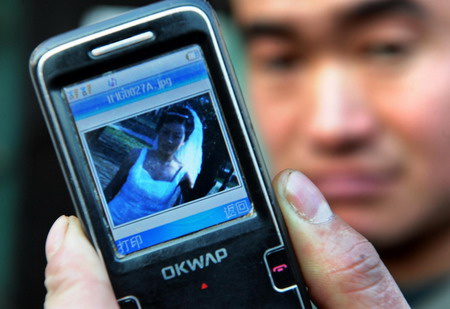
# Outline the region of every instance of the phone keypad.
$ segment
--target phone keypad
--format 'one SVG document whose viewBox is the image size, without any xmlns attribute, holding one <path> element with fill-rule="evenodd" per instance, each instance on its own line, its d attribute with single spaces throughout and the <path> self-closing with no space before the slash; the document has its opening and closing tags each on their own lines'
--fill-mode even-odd
<svg viewBox="0 0 450 309">
<path fill-rule="evenodd" d="M 139 300 L 136 297 L 132 296 L 127 296 L 129 297 L 124 297 L 118 300 L 119 305 L 121 309 L 139 309 L 143 308 L 140 306 Z"/>
<path fill-rule="evenodd" d="M 283 292 L 291 289 L 295 287 L 295 281 L 292 274 L 284 248 L 279 248 L 272 251 L 268 251 L 265 256 L 266 264 L 275 289 L 280 292 Z"/>
</svg>

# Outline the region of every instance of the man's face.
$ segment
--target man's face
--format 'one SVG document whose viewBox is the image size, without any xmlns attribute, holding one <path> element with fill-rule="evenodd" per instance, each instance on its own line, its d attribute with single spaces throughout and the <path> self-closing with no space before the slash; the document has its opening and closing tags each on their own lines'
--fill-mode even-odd
<svg viewBox="0 0 450 309">
<path fill-rule="evenodd" d="M 290 167 L 302 171 L 314 181 L 324 194 L 337 214 L 379 246 L 389 246 L 408 240 L 437 226 L 449 226 L 450 216 L 450 2 L 439 0 L 398 1 L 394 0 L 236 0 L 235 5 L 237 20 L 245 31 L 249 58 L 249 85 L 255 113 L 273 161 L 274 173 Z"/>
</svg>

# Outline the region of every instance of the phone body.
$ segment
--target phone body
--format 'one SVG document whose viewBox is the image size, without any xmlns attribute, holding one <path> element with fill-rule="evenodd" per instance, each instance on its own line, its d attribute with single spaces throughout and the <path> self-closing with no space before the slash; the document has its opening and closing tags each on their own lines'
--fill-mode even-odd
<svg viewBox="0 0 450 309">
<path fill-rule="evenodd" d="M 150 5 L 100 23 L 75 30 L 45 41 L 34 51 L 30 61 L 32 79 L 78 215 L 88 236 L 104 261 L 119 302 L 139 308 L 291 308 L 310 308 L 310 303 L 271 185 L 248 115 L 229 61 L 214 12 L 204 1 L 188 1 L 168 1 Z"/>
</svg>

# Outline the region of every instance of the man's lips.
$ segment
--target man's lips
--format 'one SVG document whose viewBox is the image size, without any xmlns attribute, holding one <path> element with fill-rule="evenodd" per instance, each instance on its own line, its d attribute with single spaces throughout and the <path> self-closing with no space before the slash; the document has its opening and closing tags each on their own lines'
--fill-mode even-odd
<svg viewBox="0 0 450 309">
<path fill-rule="evenodd" d="M 366 199 L 379 197 L 385 194 L 390 189 L 394 182 L 397 174 L 392 171 L 380 172 L 344 171 L 342 172 L 325 173 L 318 175 L 311 175 L 311 180 L 317 185 L 320 190 L 328 200 L 345 200 Z"/>
</svg>

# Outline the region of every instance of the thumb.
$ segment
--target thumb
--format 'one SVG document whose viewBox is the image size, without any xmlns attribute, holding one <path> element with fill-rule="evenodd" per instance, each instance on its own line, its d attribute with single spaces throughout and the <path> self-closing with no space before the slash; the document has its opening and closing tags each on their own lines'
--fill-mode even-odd
<svg viewBox="0 0 450 309">
<path fill-rule="evenodd" d="M 46 247 L 47 264 L 45 285 L 47 289 L 47 293 L 45 301 L 45 308 L 118 308 L 118 304 L 116 300 L 105 268 L 101 260 L 86 237 L 80 225 L 79 220 L 75 217 L 71 217 L 61 216 L 53 225 L 47 238 Z"/>
<path fill-rule="evenodd" d="M 373 246 L 361 235 L 354 230 L 342 220 L 333 214 L 327 202 L 317 188 L 302 173 L 295 171 L 284 171 L 275 178 L 274 183 L 275 191 L 292 240 L 295 251 L 311 296 L 317 305 L 321 308 L 409 308 L 397 285 L 380 258 Z"/>
</svg>

